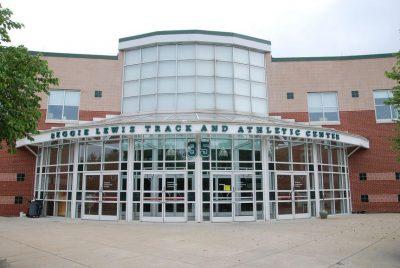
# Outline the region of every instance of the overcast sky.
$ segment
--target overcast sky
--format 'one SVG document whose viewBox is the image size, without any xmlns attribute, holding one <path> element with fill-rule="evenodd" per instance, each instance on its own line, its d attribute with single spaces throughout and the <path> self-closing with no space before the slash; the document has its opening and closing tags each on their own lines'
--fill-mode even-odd
<svg viewBox="0 0 400 268">
<path fill-rule="evenodd" d="M 119 38 L 160 30 L 194 29 L 228 31 L 235 32 L 272 41 L 272 53 L 273 57 L 327 56 L 383 53 L 394 52 L 400 50 L 400 0 L 267 0 L 259 1 L 249 0 L 243 1 L 227 0 L 146 0 L 136 1 L 46 0 L 0 0 L 3 6 L 11 9 L 14 13 L 14 19 L 25 24 L 25 29 L 12 32 L 13 45 L 22 44 L 32 50 L 55 52 L 116 55 Z"/>
</svg>

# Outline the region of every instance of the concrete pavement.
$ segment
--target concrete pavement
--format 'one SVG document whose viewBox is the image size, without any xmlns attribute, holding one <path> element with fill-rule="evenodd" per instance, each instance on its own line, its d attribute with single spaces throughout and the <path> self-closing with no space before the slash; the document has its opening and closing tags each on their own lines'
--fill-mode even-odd
<svg viewBox="0 0 400 268">
<path fill-rule="evenodd" d="M 199 223 L 177 224 L 106 222 L 74 220 L 59 218 L 42 218 L 38 219 L 20 218 L 0 218 L 0 267 L 347 267 L 400 267 L 400 214 L 366 214 L 330 217 L 326 220 L 314 219 L 245 223 Z"/>
</svg>

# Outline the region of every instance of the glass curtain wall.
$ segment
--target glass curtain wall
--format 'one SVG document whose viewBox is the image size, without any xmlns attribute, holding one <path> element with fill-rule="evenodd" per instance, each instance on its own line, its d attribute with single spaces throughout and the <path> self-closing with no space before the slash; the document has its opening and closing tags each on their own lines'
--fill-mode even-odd
<svg viewBox="0 0 400 268">
<path fill-rule="evenodd" d="M 266 116 L 267 110 L 265 57 L 264 53 L 238 47 L 208 44 L 200 44 L 191 43 L 187 44 L 160 45 L 125 51 L 123 102 L 123 113 L 128 114 L 161 111 L 193 111 L 197 110 L 238 112 Z"/>
<path fill-rule="evenodd" d="M 262 146 L 262 137 L 254 135 L 201 135 L 197 137 L 190 135 L 136 135 L 132 137 L 132 162 L 128 164 L 129 142 L 127 137 L 120 136 L 92 139 L 82 139 L 76 143 L 65 141 L 46 143 L 40 148 L 37 159 L 35 186 L 35 197 L 45 201 L 45 214 L 51 216 L 60 216 L 71 217 L 72 199 L 76 196 L 75 217 L 79 218 L 93 210 L 98 210 L 95 204 L 102 195 L 103 214 L 116 217 L 121 220 L 127 219 L 127 213 L 132 213 L 132 220 L 140 220 L 141 178 L 143 173 L 160 172 L 185 174 L 187 181 L 187 220 L 195 221 L 196 204 L 201 206 L 203 221 L 211 220 L 212 188 L 211 177 L 216 174 L 233 176 L 229 187 L 221 190 L 232 192 L 235 185 L 243 190 L 241 194 L 248 197 L 241 205 L 244 211 L 251 206 L 245 203 L 252 199 L 252 194 L 245 191 L 254 189 L 254 216 L 256 220 L 277 219 L 279 203 L 297 193 L 282 193 L 278 185 L 286 178 L 289 184 L 292 175 L 292 191 L 299 190 L 298 196 L 306 199 L 292 208 L 297 212 L 303 210 L 311 216 L 317 216 L 317 206 L 331 214 L 349 213 L 350 200 L 346 151 L 342 143 L 326 141 L 325 142 L 275 136 L 266 138 L 264 150 Z M 188 156 L 187 143 L 197 141 L 210 145 L 208 155 L 203 155 L 200 166 L 196 166 L 196 158 Z M 88 189 L 88 181 L 96 175 L 103 183 L 98 190 Z M 196 194 L 196 168 L 201 169 L 201 200 Z M 127 194 L 129 164 L 132 169 L 133 190 L 132 195 Z M 302 177 L 307 183 L 307 189 L 295 189 L 301 187 Z M 267 178 L 263 178 L 263 166 L 267 167 Z M 127 211 L 127 202 L 132 202 L 132 211 Z M 74 171 L 77 175 L 76 185 L 73 184 Z M 90 190 L 95 191 L 89 197 L 84 194 Z M 269 208 L 269 215 L 265 215 L 264 207 Z M 263 163 L 262 153 L 267 154 Z M 254 187 L 250 185 L 252 177 L 254 181 Z M 99 192 L 112 191 L 106 195 Z M 269 189 L 264 189 L 264 185 L 269 185 Z M 132 200 L 126 200 L 128 196 L 132 196 Z M 201 146 L 198 142 L 198 153 Z M 118 182 L 113 184 L 117 177 Z M 87 178 L 88 174 L 93 177 Z"/>
</svg>

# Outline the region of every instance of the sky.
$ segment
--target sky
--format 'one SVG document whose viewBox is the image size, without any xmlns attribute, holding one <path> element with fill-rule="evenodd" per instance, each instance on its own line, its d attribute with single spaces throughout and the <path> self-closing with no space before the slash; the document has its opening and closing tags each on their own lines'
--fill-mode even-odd
<svg viewBox="0 0 400 268">
<path fill-rule="evenodd" d="M 400 0 L 265 0 L 261 1 L 251 0 L 243 1 L 227 0 L 133 0 L 129 1 L 115 0 L 111 1 L 93 0 L 37 0 L 33 1 L 21 0 L 0 0 L 3 7 L 10 8 L 14 13 L 14 20 L 24 23 L 25 29 L 11 31 L 12 45 L 25 45 L 29 50 L 52 52 L 112 55 L 116 55 L 118 50 L 118 39 L 124 37 L 155 31 L 164 30 L 196 29 L 235 32 L 272 41 L 272 57 L 340 56 L 397 52 L 400 48 Z"/>
</svg>

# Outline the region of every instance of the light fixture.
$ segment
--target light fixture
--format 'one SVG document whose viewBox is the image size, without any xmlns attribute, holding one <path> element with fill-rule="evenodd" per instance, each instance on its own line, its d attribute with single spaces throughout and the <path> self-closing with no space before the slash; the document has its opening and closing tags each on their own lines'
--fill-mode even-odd
<svg viewBox="0 0 400 268">
<path fill-rule="evenodd" d="M 222 148 L 221 148 L 218 154 L 219 157 L 222 158 L 228 158 L 228 151 L 226 149 Z"/>
<path fill-rule="evenodd" d="M 173 149 L 168 149 L 166 152 L 166 156 L 172 157 L 175 156 L 175 150 Z"/>
</svg>

